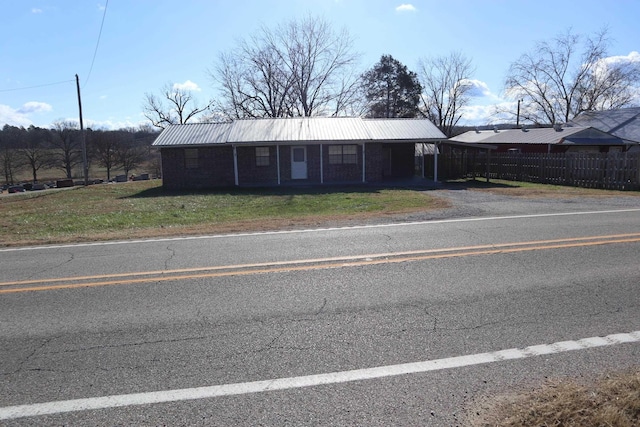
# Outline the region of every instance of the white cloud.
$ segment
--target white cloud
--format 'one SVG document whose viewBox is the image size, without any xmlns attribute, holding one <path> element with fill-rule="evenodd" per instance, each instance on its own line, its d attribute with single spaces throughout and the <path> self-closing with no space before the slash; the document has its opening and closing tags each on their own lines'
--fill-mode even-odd
<svg viewBox="0 0 640 427">
<path fill-rule="evenodd" d="M 33 124 L 33 120 L 28 116 L 35 113 L 48 112 L 52 110 L 52 107 L 48 104 L 40 102 L 28 102 L 19 108 L 15 109 L 6 105 L 0 105 L 0 126 L 7 124 L 20 127 L 20 126 L 27 127 Z"/>
<path fill-rule="evenodd" d="M 624 56 L 614 56 L 608 57 L 603 59 L 604 62 L 608 64 L 627 64 L 629 63 L 640 64 L 640 53 L 636 51 L 631 51 L 628 55 Z"/>
<path fill-rule="evenodd" d="M 512 111 L 512 103 L 508 102 L 501 102 L 496 104 L 486 105 L 470 105 L 463 108 L 463 114 L 460 125 L 475 126 L 509 122 L 514 120 L 513 116 L 506 113 L 501 113 L 504 111 Z"/>
<path fill-rule="evenodd" d="M 416 12 L 417 10 L 417 8 L 411 4 L 402 4 L 398 6 L 394 9 L 398 12 Z"/>
<path fill-rule="evenodd" d="M 32 124 L 31 120 L 30 120 L 24 115 L 17 112 L 17 111 L 6 105 L 0 105 L 0 125 L 8 124 L 8 125 L 21 127 L 21 126 L 27 127 Z"/>
<path fill-rule="evenodd" d="M 32 8 L 31 11 L 32 13 L 37 14 L 43 13 L 43 10 L 39 8 Z"/>
<path fill-rule="evenodd" d="M 130 128 L 137 128 L 141 126 L 145 126 L 150 124 L 149 120 L 141 113 L 136 117 L 127 116 L 123 118 L 110 117 L 103 120 L 93 120 L 89 118 L 85 121 L 85 126 L 93 129 L 114 130 Z M 69 119 L 73 121 L 78 119 Z"/>
<path fill-rule="evenodd" d="M 21 114 L 26 114 L 44 112 L 48 112 L 52 110 L 51 105 L 41 102 L 37 102 L 33 101 L 31 102 L 27 102 L 16 111 Z"/>
<path fill-rule="evenodd" d="M 173 89 L 176 90 L 196 91 L 199 92 L 201 91 L 201 88 L 195 83 L 189 80 L 187 80 L 183 83 L 176 83 L 173 85 Z"/>
<path fill-rule="evenodd" d="M 495 99 L 497 98 L 490 90 L 488 86 L 485 82 L 479 80 L 471 79 L 465 79 L 459 83 L 471 86 L 467 93 L 468 96 L 476 98 L 480 98 L 485 97 Z"/>
<path fill-rule="evenodd" d="M 637 51 L 633 51 L 625 56 L 621 55 L 608 57 L 602 59 L 595 63 L 594 69 L 594 73 L 599 74 L 603 74 L 612 69 L 618 68 L 631 67 L 640 67 L 640 55 Z"/>
</svg>

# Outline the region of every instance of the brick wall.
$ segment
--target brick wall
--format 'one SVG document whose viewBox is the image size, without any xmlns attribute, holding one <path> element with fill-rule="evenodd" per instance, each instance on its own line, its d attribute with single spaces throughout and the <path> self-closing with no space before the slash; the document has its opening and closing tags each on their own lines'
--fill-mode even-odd
<svg viewBox="0 0 640 427">
<path fill-rule="evenodd" d="M 166 189 L 189 189 L 227 187 L 235 185 L 233 148 L 226 146 L 198 148 L 198 163 L 196 168 L 185 168 L 185 148 L 165 148 L 161 149 L 163 170 L 163 184 Z M 282 184 L 297 182 L 320 184 L 321 180 L 320 153 L 320 145 L 307 145 L 307 163 L 308 179 L 299 181 L 291 179 L 291 147 L 286 145 L 269 147 L 269 164 L 264 166 L 256 166 L 256 147 L 237 147 L 238 179 L 240 185 L 277 185 L 278 181 L 277 153 L 275 149 L 280 149 L 280 179 Z M 366 181 L 372 183 L 379 182 L 388 177 L 412 176 L 414 164 L 414 144 L 397 144 L 367 143 L 366 148 Z M 324 166 L 322 170 L 325 183 L 362 182 L 362 145 L 357 145 L 357 164 L 329 164 L 329 144 L 322 144 Z"/>
<path fill-rule="evenodd" d="M 269 147 L 269 164 L 265 166 L 257 166 L 256 151 L 256 147 L 237 147 L 238 176 L 240 185 L 277 185 L 278 181 L 277 170 L 277 159 L 276 146 Z"/>
<path fill-rule="evenodd" d="M 163 184 L 164 188 L 171 190 L 180 189 L 194 189 L 235 186 L 235 179 L 233 165 L 233 152 L 231 146 L 223 146 L 219 147 L 198 147 L 198 164 L 196 168 L 186 169 L 185 164 L 185 148 L 161 148 Z"/>
</svg>

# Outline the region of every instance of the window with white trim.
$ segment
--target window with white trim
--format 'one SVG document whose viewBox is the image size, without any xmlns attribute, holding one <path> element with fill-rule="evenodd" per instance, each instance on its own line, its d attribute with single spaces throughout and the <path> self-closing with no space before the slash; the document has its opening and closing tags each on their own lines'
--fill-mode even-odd
<svg viewBox="0 0 640 427">
<path fill-rule="evenodd" d="M 256 161 L 256 166 L 269 166 L 270 164 L 270 148 L 268 147 L 256 147 L 255 151 Z"/>
<path fill-rule="evenodd" d="M 357 164 L 357 145 L 328 145 L 329 164 Z"/>
<path fill-rule="evenodd" d="M 186 169 L 195 169 L 199 167 L 199 153 L 197 148 L 186 148 L 184 151 L 184 160 Z"/>
</svg>

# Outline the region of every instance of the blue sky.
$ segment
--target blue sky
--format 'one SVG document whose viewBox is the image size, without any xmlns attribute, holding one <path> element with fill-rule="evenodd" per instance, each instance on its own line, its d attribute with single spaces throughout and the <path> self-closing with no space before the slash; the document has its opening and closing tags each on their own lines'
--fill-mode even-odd
<svg viewBox="0 0 640 427">
<path fill-rule="evenodd" d="M 522 54 L 532 49 L 537 41 L 547 40 L 570 29 L 576 33 L 591 34 L 607 26 L 611 40 L 610 55 L 640 59 L 640 1 L 634 0 L 535 0 L 180 0 L 0 0 L 0 124 L 49 127 L 56 120 L 78 120 L 75 74 L 79 74 L 85 126 L 108 129 L 149 124 L 141 112 L 145 93 L 157 93 L 166 83 L 187 84 L 201 102 L 215 97 L 217 92 L 209 74 L 219 53 L 233 47 L 238 39 L 251 35 L 263 25 L 272 27 L 282 22 L 310 15 L 324 18 L 338 30 L 346 27 L 355 40 L 354 49 L 362 54 L 360 64 L 362 71 L 372 67 L 383 54 L 390 54 L 416 72 L 419 59 L 459 51 L 472 60 L 475 67 L 474 79 L 479 90 L 465 118 L 466 124 L 484 124 L 492 119 L 488 116 L 494 105 L 506 102 L 502 96 L 504 78 L 510 64 Z"/>
</svg>

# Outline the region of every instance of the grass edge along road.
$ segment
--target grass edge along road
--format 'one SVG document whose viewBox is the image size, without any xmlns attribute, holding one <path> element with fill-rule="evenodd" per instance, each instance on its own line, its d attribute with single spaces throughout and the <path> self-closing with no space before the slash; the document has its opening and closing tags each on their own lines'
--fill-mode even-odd
<svg viewBox="0 0 640 427">
<path fill-rule="evenodd" d="M 73 188 L 68 190 L 25 193 L 0 197 L 0 246 L 19 246 L 124 239 L 274 230 L 298 227 L 311 227 L 344 221 L 366 220 L 375 217 L 447 208 L 447 202 L 423 192 L 405 189 L 376 188 L 367 186 L 357 187 L 253 189 L 241 189 L 188 192 L 164 192 L 159 181 L 140 181 L 121 184 L 108 184 Z"/>
<path fill-rule="evenodd" d="M 190 192 L 164 192 L 159 180 L 71 188 L 58 191 L 52 190 L 0 196 L 0 247 L 37 245 L 209 234 L 219 234 L 333 226 L 346 223 L 355 224 L 403 214 L 441 210 L 451 207 L 449 202 L 420 189 L 387 188 L 367 186 L 313 187 L 307 188 L 291 187 L 271 189 L 232 189 Z M 552 198 L 640 196 L 640 192 L 624 192 L 493 180 L 490 184 L 479 181 L 464 181 L 446 185 L 514 197 L 529 198 L 548 197 Z"/>
</svg>

